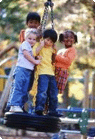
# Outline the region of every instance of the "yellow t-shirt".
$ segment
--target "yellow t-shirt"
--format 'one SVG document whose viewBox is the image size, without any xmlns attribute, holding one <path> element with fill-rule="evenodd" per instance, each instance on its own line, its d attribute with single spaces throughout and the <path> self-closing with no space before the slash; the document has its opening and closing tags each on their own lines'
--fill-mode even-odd
<svg viewBox="0 0 95 140">
<path fill-rule="evenodd" d="M 40 51 L 38 55 L 41 56 L 42 56 L 41 63 L 41 64 L 37 66 L 37 70 L 39 75 L 45 74 L 49 75 L 53 75 L 54 77 L 54 71 L 52 63 L 52 58 L 53 48 L 49 47 L 47 48 L 43 47 Z M 37 44 L 33 47 L 33 55 L 36 56 L 37 56 L 36 53 L 36 49 L 39 45 L 39 43 L 35 43 Z"/>
</svg>

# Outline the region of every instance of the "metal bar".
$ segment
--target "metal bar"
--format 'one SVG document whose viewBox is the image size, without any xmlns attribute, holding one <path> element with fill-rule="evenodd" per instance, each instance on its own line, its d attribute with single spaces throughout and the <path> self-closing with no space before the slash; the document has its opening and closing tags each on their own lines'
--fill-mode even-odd
<svg viewBox="0 0 95 140">
<path fill-rule="evenodd" d="M 78 124 L 79 120 L 79 118 L 77 119 L 66 118 L 68 117 L 64 118 L 60 118 L 61 122 L 61 123 L 74 124 Z"/>
<path fill-rule="evenodd" d="M 68 133 L 77 134 L 81 134 L 81 131 L 71 130 L 60 130 L 60 132 Z"/>
<path fill-rule="evenodd" d="M 11 56 L 13 57 L 8 57 L 3 60 L 0 62 L 0 66 L 1 66 L 10 60 L 12 60 L 16 59 L 16 56 Z"/>
<path fill-rule="evenodd" d="M 81 113 L 84 109 L 83 108 L 79 108 L 78 110 L 78 108 L 74 108 L 66 109 L 60 108 L 62 109 L 57 109 L 57 111 L 64 112 L 68 112 L 77 113 Z M 91 111 L 95 112 L 95 109 L 85 109 L 89 112 L 93 112 Z"/>
<path fill-rule="evenodd" d="M 81 118 L 75 119 L 73 119 L 65 117 L 66 118 L 60 118 L 61 122 L 61 123 L 74 124 L 78 124 L 78 123 L 80 119 Z M 93 124 L 94 126 L 95 122 L 95 119 L 88 119 L 88 124 Z"/>
</svg>

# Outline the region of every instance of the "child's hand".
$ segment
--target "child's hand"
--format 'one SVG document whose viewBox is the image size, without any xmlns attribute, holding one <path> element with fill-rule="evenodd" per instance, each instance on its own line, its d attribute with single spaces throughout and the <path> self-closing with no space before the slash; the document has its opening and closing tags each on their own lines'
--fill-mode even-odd
<svg viewBox="0 0 95 140">
<path fill-rule="evenodd" d="M 37 56 L 37 59 L 40 60 L 42 59 L 42 56 Z"/>
<path fill-rule="evenodd" d="M 45 42 L 44 41 L 40 41 L 40 46 L 43 47 L 45 46 Z"/>
<path fill-rule="evenodd" d="M 41 63 L 41 60 L 35 60 L 35 64 L 38 65 Z"/>
</svg>

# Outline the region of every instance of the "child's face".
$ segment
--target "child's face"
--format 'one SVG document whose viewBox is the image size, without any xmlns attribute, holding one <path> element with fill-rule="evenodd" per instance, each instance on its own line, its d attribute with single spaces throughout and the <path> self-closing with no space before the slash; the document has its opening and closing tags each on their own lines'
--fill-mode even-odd
<svg viewBox="0 0 95 140">
<path fill-rule="evenodd" d="M 52 47 L 54 45 L 53 41 L 49 38 L 45 38 L 44 41 L 46 47 Z"/>
<path fill-rule="evenodd" d="M 25 40 L 30 43 L 31 46 L 34 46 L 35 45 L 37 36 L 35 34 L 31 33 L 31 34 L 27 36 Z"/>
<path fill-rule="evenodd" d="M 66 47 L 67 48 L 72 47 L 73 43 L 74 45 L 75 38 L 74 40 L 74 35 L 72 33 L 68 32 L 64 34 L 64 44 Z"/>
<path fill-rule="evenodd" d="M 31 28 L 36 28 L 41 24 L 36 20 L 34 20 L 30 19 L 27 24 L 28 27 Z"/>
</svg>

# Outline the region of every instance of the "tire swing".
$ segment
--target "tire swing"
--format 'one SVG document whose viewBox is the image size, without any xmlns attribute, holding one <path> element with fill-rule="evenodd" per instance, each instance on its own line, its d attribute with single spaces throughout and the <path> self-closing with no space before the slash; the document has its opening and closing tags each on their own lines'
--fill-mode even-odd
<svg viewBox="0 0 95 140">
<path fill-rule="evenodd" d="M 8 127 L 13 128 L 27 130 L 34 131 L 43 132 L 47 132 L 56 133 L 60 131 L 60 122 L 61 122 L 59 118 L 55 117 L 53 117 L 46 115 L 41 116 L 27 113 L 21 113 L 6 112 L 4 118 L 4 125 Z M 44 31 L 46 24 L 46 23 L 48 16 L 48 11 L 50 5 L 51 11 L 51 17 L 52 29 L 54 29 L 53 18 L 53 2 L 52 4 L 51 0 L 49 0 L 45 3 L 45 7 L 43 16 L 41 25 L 42 29 L 42 33 Z"/>
</svg>

